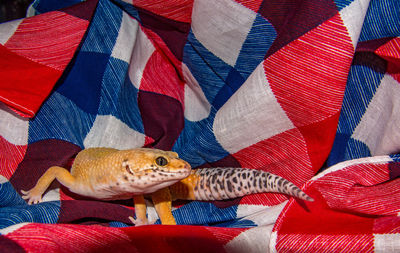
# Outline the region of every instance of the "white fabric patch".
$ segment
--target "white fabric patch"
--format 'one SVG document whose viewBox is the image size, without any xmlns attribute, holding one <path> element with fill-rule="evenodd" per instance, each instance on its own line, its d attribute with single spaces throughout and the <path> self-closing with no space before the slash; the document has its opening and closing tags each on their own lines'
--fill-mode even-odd
<svg viewBox="0 0 400 253">
<path fill-rule="evenodd" d="M 242 149 L 290 129 L 295 127 L 278 103 L 269 85 L 264 72 L 263 63 L 261 63 L 249 77 L 246 81 L 220 109 L 216 115 L 213 127 L 214 132 L 217 140 L 226 150 L 232 154 Z"/>
<path fill-rule="evenodd" d="M 114 47 L 111 56 L 122 60 L 129 63 L 132 55 L 132 48 L 135 46 L 136 36 L 138 32 L 138 22 L 127 14 L 123 12 L 122 20 L 118 36 Z"/>
<path fill-rule="evenodd" d="M 398 141 L 400 138 L 400 116 L 398 112 L 400 111 L 400 84 L 389 75 L 385 75 L 380 85 L 370 103 L 359 124 L 356 128 L 352 136 L 352 138 L 359 140 L 366 144 L 369 148 L 373 156 L 397 153 L 400 151 L 400 142 Z"/>
<path fill-rule="evenodd" d="M 400 234 L 396 233 L 397 234 L 375 234 L 374 237 L 374 252 L 377 253 L 389 253 L 394 252 L 392 253 L 400 252 Z"/>
<path fill-rule="evenodd" d="M 361 30 L 360 27 L 362 27 L 364 20 L 369 4 L 370 0 L 355 0 L 349 5 L 344 8 L 340 11 L 340 15 L 343 21 L 343 22 L 347 29 L 353 44 L 355 50 L 358 41 Z"/>
<path fill-rule="evenodd" d="M 28 141 L 28 136 L 29 120 L 18 115 L 3 103 L 0 102 L 0 135 L 9 142 L 15 145 L 27 145 Z"/>
<path fill-rule="evenodd" d="M 7 183 L 8 181 L 8 179 L 1 175 L 0 176 L 0 184 Z"/>
<path fill-rule="evenodd" d="M 15 20 L 7 22 L 0 24 L 0 44 L 4 45 L 15 32 L 20 24 L 23 20 L 24 19 L 19 19 Z"/>
<path fill-rule="evenodd" d="M 192 30 L 196 38 L 210 51 L 229 65 L 234 66 L 238 57 L 242 46 L 249 32 L 256 17 L 256 13 L 240 4 L 231 0 L 210 1 L 196 0 L 194 3 L 192 17 Z"/>
<path fill-rule="evenodd" d="M 242 217 L 248 220 L 250 220 L 259 226 L 261 226 L 274 225 L 279 215 L 287 203 L 289 201 L 285 201 L 275 206 L 268 207 L 260 205 L 252 205 L 242 204 L 238 206 L 237 213 L 237 218 L 242 218 Z"/>
<path fill-rule="evenodd" d="M 31 224 L 27 222 L 23 222 L 25 223 L 20 223 L 6 227 L 7 228 L 0 229 L 0 234 L 2 235 L 6 235 L 15 231 L 25 226 L 26 225 Z"/>
<path fill-rule="evenodd" d="M 375 156 L 373 157 L 367 157 L 356 159 L 349 160 L 342 162 L 338 163 L 319 173 L 311 179 L 309 180 L 315 181 L 329 174 L 355 165 L 362 164 L 372 164 L 370 165 L 377 164 L 381 164 L 390 162 L 394 162 L 392 158 L 388 156 Z"/>
<path fill-rule="evenodd" d="M 58 188 L 47 192 L 46 194 L 42 196 L 42 200 L 43 202 L 54 201 L 60 201 L 60 189 Z"/>
<path fill-rule="evenodd" d="M 129 77 L 134 86 L 138 89 L 139 88 L 145 67 L 150 57 L 155 50 L 154 46 L 151 41 L 147 38 L 146 34 L 140 29 L 138 29 L 136 40 L 135 44 L 133 48 L 132 55 L 129 67 Z"/>
<path fill-rule="evenodd" d="M 140 147 L 144 146 L 145 140 L 145 135 L 134 130 L 118 119 L 111 115 L 98 115 L 90 131 L 84 140 L 84 144 L 85 148 L 94 147 L 106 147 L 120 149 L 128 149 Z"/>
<path fill-rule="evenodd" d="M 204 94 L 196 79 L 193 76 L 190 71 L 185 64 L 182 64 L 182 69 L 184 77 L 186 83 L 184 93 L 184 114 L 185 118 L 191 121 L 199 121 L 203 119 L 208 117 L 210 112 L 211 106 Z"/>
<path fill-rule="evenodd" d="M 269 226 L 264 226 L 252 228 L 245 231 L 240 234 L 232 240 L 225 245 L 224 247 L 227 252 L 237 253 L 248 252 L 254 253 L 263 252 L 261 253 L 269 252 L 269 246 L 270 236 L 273 228 L 273 224 Z"/>
</svg>

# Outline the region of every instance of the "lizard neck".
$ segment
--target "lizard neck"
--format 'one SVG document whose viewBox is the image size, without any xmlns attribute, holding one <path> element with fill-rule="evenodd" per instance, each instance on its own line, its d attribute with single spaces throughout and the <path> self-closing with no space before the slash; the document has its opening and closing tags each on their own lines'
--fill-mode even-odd
<svg viewBox="0 0 400 253">
<path fill-rule="evenodd" d="M 196 172 L 196 170 L 192 170 L 189 176 L 185 178 L 170 186 L 169 187 L 172 199 L 173 200 L 178 200 L 176 199 L 183 200 L 196 200 L 195 193 L 196 189 L 195 188 L 200 177 Z"/>
</svg>

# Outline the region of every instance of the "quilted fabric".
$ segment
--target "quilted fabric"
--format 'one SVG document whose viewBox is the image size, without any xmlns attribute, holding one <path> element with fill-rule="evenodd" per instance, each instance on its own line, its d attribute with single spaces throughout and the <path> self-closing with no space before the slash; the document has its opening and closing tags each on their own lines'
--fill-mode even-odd
<svg viewBox="0 0 400 253">
<path fill-rule="evenodd" d="M 65 252 L 112 251 L 153 252 L 398 252 L 400 248 L 400 141 L 400 99 L 400 2 L 396 0 L 218 0 L 133 1 L 111 0 L 41 0 L 33 3 L 28 12 L 31 17 L 0 24 L 0 199 L 0 246 L 3 252 Z M 27 205 L 20 195 L 21 190 L 30 189 L 49 166 L 57 165 L 69 168 L 75 155 L 84 148 L 101 146 L 123 149 L 143 146 L 175 151 L 194 167 L 234 166 L 268 171 L 284 177 L 301 187 L 316 200 L 310 204 L 280 194 L 264 193 L 226 201 L 202 202 L 175 202 L 173 214 L 179 226 L 154 225 L 133 227 L 128 218 L 133 212 L 133 201 L 103 202 L 75 195 L 54 181 L 41 204 Z M 149 219 L 157 218 L 153 207 L 148 207 Z"/>
</svg>

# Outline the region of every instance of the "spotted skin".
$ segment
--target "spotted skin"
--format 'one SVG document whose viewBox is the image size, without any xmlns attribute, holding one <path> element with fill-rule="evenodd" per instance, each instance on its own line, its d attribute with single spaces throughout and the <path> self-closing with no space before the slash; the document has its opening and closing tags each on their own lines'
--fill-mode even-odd
<svg viewBox="0 0 400 253">
<path fill-rule="evenodd" d="M 224 200 L 243 196 L 255 193 L 272 192 L 286 194 L 307 201 L 312 201 L 314 200 L 291 182 L 279 176 L 263 171 L 253 169 L 237 168 L 203 168 L 193 170 L 188 178 L 182 180 L 174 185 L 170 186 L 172 195 L 179 199 L 188 199 L 205 201 L 216 200 Z"/>
</svg>

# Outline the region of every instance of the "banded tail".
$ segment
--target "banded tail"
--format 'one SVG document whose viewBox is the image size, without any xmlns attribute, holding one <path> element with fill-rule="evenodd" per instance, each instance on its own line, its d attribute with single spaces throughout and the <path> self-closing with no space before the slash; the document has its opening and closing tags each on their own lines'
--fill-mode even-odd
<svg viewBox="0 0 400 253">
<path fill-rule="evenodd" d="M 279 176 L 263 171 L 253 169 L 237 168 L 203 168 L 193 170 L 188 178 L 182 180 L 174 185 L 170 186 L 172 195 L 177 199 L 181 199 L 202 200 L 206 201 L 213 200 L 222 200 L 245 196 L 254 193 L 272 192 L 285 194 L 296 197 L 303 200 L 310 201 L 314 200 L 291 182 Z"/>
</svg>

